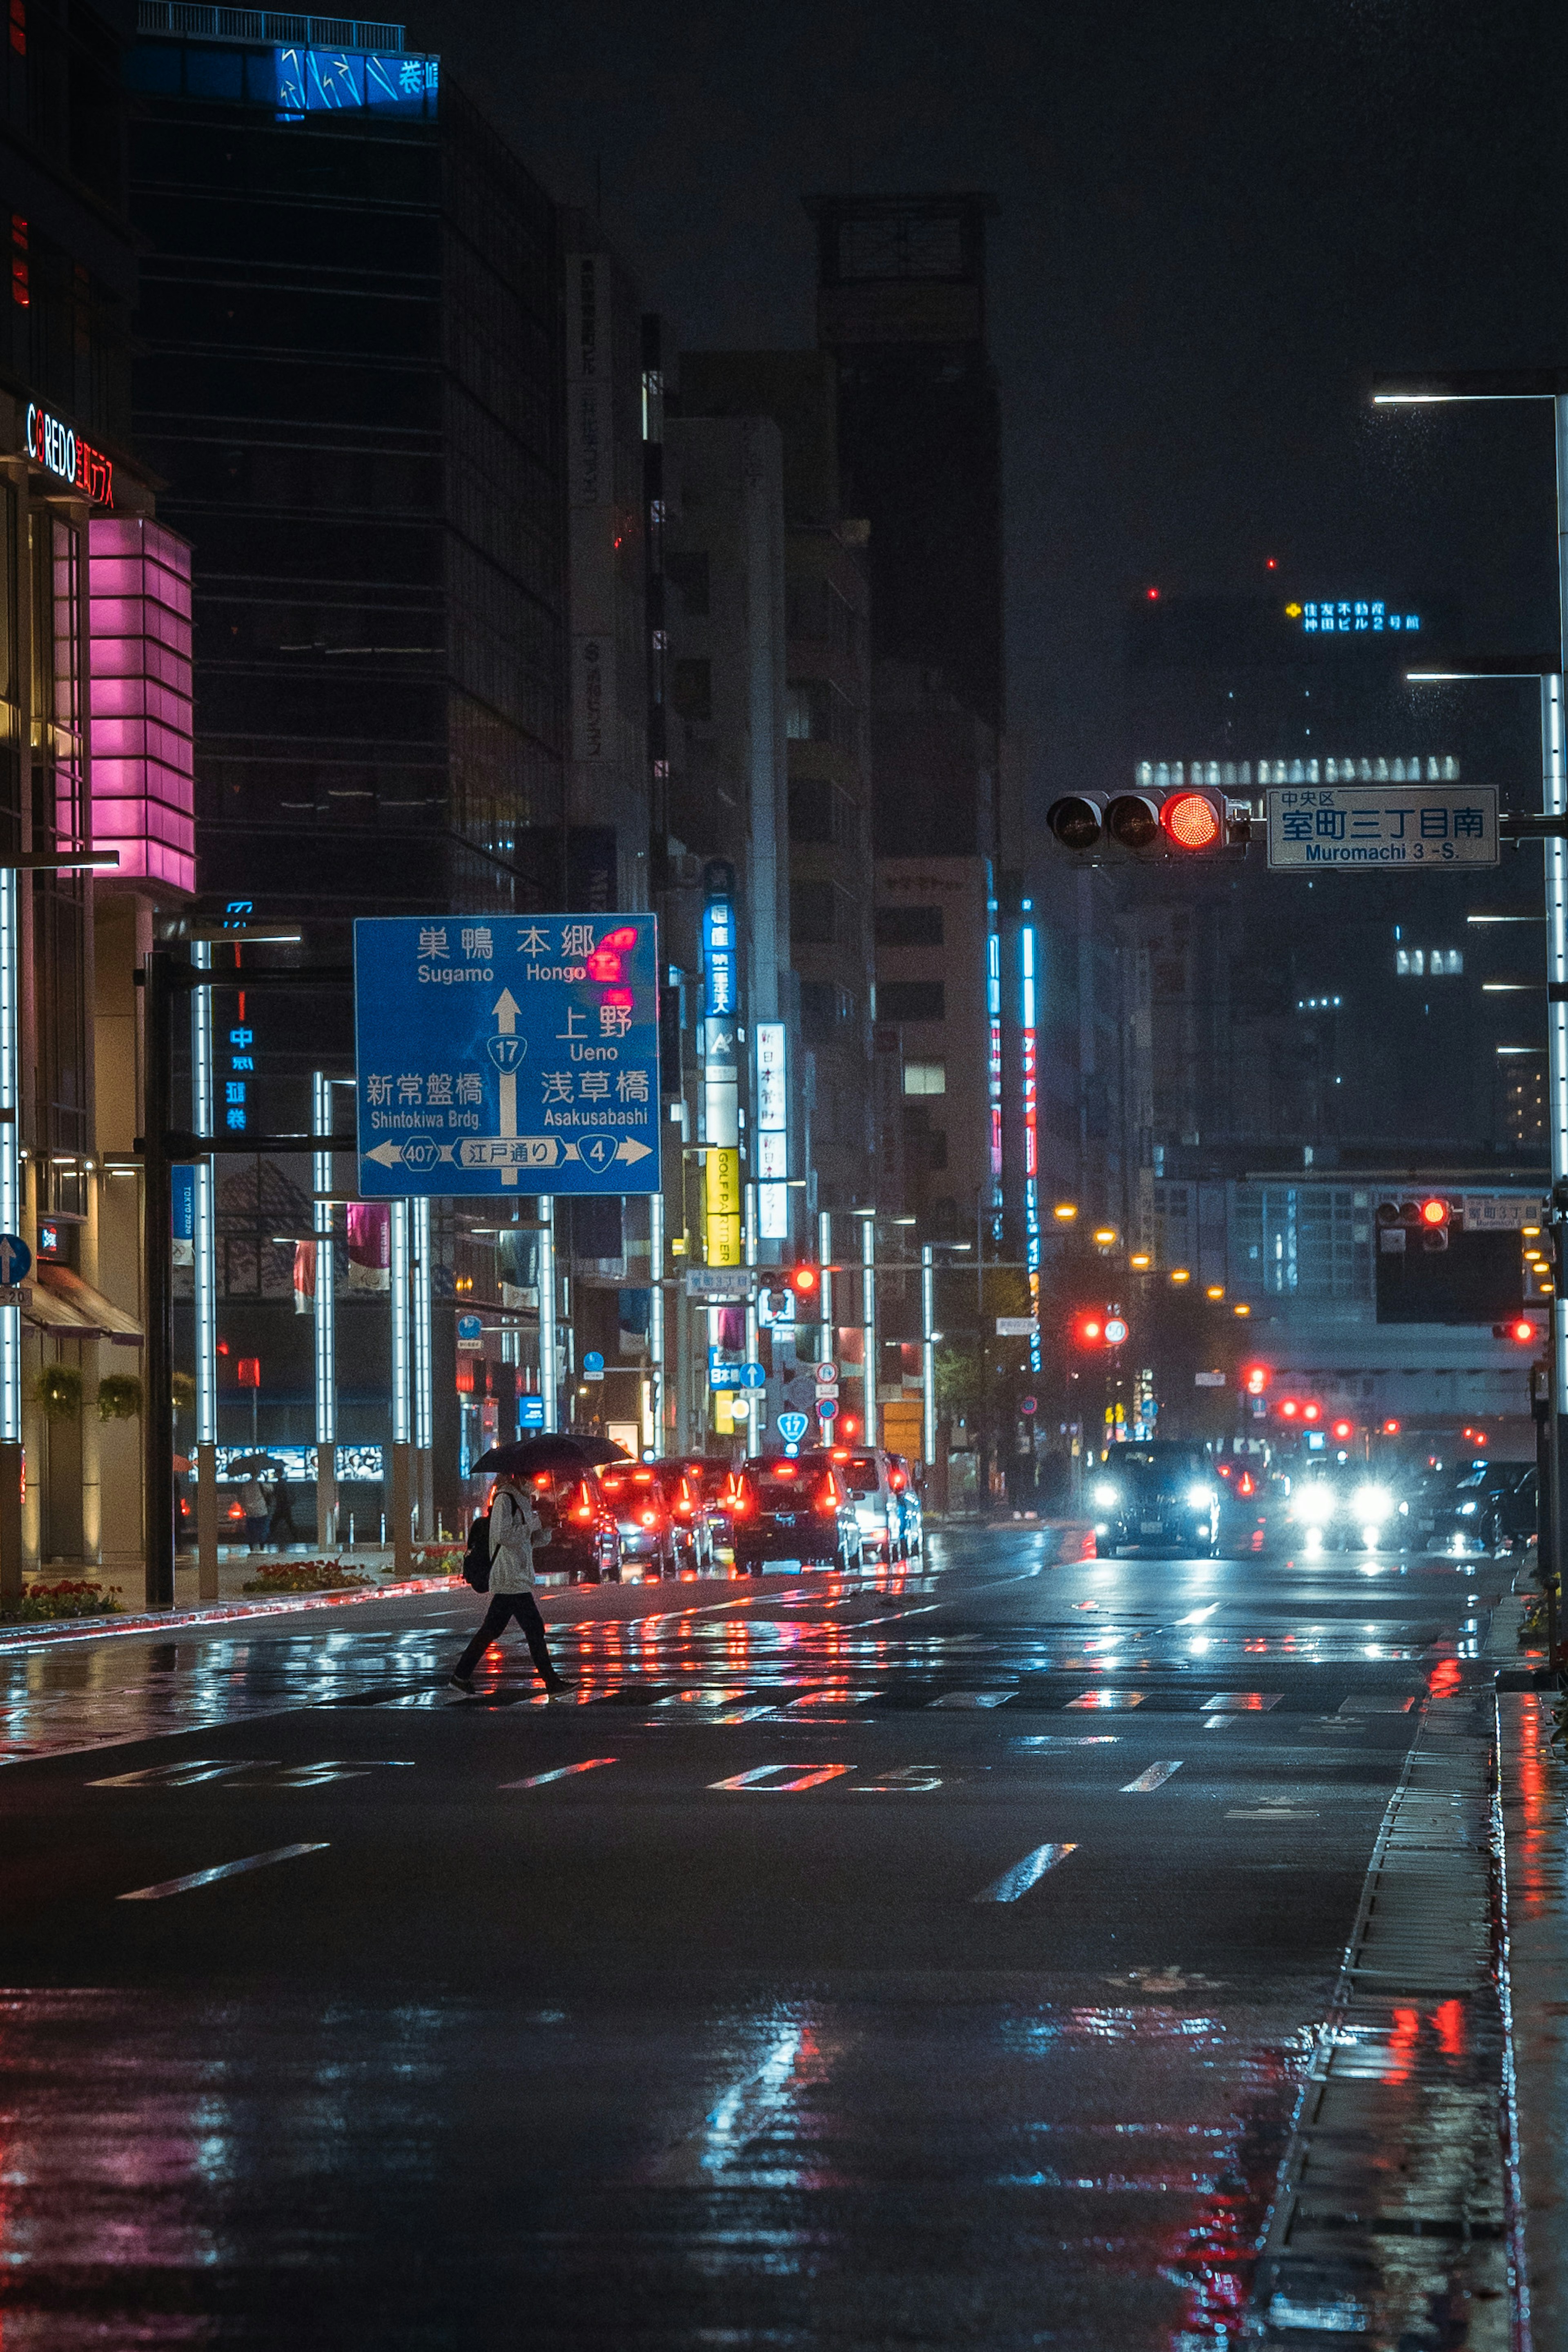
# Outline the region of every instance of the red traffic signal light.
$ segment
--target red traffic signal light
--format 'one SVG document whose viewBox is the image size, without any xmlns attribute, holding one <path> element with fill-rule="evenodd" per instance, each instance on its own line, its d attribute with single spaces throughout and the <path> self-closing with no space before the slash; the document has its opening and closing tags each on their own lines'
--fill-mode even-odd
<svg viewBox="0 0 1568 2352">
<path fill-rule="evenodd" d="M 1258 1363 L 1245 1367 L 1242 1376 L 1242 1382 L 1245 1393 L 1253 1397 L 1259 1397 L 1264 1394 L 1271 1381 L 1271 1370 L 1268 1366 Z"/>
<path fill-rule="evenodd" d="M 1277 1408 L 1281 1419 L 1293 1420 L 1299 1417 L 1300 1411 L 1300 1403 L 1293 1398 L 1281 1399 Z"/>
<path fill-rule="evenodd" d="M 237 1360 L 237 1384 L 242 1387 L 259 1388 L 259 1359 L 252 1357 L 242 1357 Z"/>
<path fill-rule="evenodd" d="M 1538 1336 L 1537 1326 L 1527 1318 L 1522 1317 L 1492 1326 L 1492 1337 L 1501 1339 L 1505 1338 L 1522 1345 L 1534 1343 Z"/>
<path fill-rule="evenodd" d="M 1188 852 L 1211 849 L 1222 842 L 1224 835 L 1224 811 L 1216 796 L 1192 790 L 1172 793 L 1160 811 L 1160 824 L 1173 846 Z"/>
<path fill-rule="evenodd" d="M 808 1265 L 797 1265 L 790 1269 L 787 1277 L 788 1286 L 800 1297 L 809 1296 L 817 1289 L 820 1278 L 817 1267 Z"/>
<path fill-rule="evenodd" d="M 1353 1436 L 1353 1423 L 1347 1420 L 1340 1420 L 1333 1423 L 1331 1433 L 1336 1441 L 1343 1442 Z"/>
<path fill-rule="evenodd" d="M 1315 1423 L 1321 1418 L 1321 1406 L 1316 1402 L 1309 1402 L 1302 1408 L 1302 1418 L 1309 1423 Z"/>
<path fill-rule="evenodd" d="M 1448 1223 L 1450 1213 L 1449 1202 L 1439 1197 L 1434 1196 L 1422 1201 L 1419 1205 L 1420 1223 L 1428 1230 L 1439 1230 Z"/>
<path fill-rule="evenodd" d="M 1105 1344 L 1105 1319 L 1099 1312 L 1089 1312 L 1075 1318 L 1072 1334 L 1079 1345 L 1097 1346 Z"/>
</svg>

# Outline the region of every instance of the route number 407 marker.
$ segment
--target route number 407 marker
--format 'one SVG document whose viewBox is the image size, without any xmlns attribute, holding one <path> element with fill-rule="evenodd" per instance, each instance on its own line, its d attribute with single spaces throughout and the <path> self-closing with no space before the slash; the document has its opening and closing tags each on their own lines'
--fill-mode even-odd
<svg viewBox="0 0 1568 2352">
<path fill-rule="evenodd" d="M 361 1192 L 366 1196 L 497 1194 L 517 1188 L 552 1194 L 651 1192 L 658 1188 L 658 959 L 653 915 L 563 916 L 457 916 L 358 920 L 355 925 L 356 1097 Z"/>
</svg>

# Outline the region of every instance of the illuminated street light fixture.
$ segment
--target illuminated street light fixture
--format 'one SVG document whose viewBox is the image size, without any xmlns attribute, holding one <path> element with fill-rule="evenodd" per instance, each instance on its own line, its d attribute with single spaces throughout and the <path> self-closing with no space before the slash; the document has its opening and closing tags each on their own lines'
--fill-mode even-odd
<svg viewBox="0 0 1568 2352">
<path fill-rule="evenodd" d="M 1152 1255 L 1148 1253 L 1136 1253 L 1130 1255 L 1129 1264 L 1133 1270 L 1148 1270 L 1152 1265 Z"/>
<path fill-rule="evenodd" d="M 1205 1294 L 1211 1300 L 1221 1300 L 1224 1297 L 1224 1286 L 1208 1286 Z"/>
<path fill-rule="evenodd" d="M 1237 1303 L 1233 1307 L 1233 1313 L 1236 1317 L 1242 1318 L 1249 1317 L 1251 1311 L 1250 1305 L 1246 1303 Z"/>
<path fill-rule="evenodd" d="M 1187 1283 L 1191 1278 L 1190 1269 L 1177 1268 L 1172 1271 L 1170 1278 L 1173 1285 L 1180 1285 Z"/>
<path fill-rule="evenodd" d="M 1568 664 L 1568 368 L 1498 371 L 1445 371 L 1426 375 L 1381 379 L 1372 386 L 1373 405 L 1387 407 L 1489 402 L 1551 401 L 1554 424 L 1559 595 L 1559 648 L 1555 672 L 1539 676 L 1542 741 L 1543 805 L 1538 817 L 1527 817 L 1512 828 L 1513 837 L 1537 833 L 1543 840 L 1544 910 L 1547 932 L 1548 1129 L 1553 1196 L 1568 1179 L 1568 761 L 1565 757 L 1563 693 Z M 1563 1417 L 1568 1409 L 1568 1349 L 1560 1313 L 1551 1314 L 1547 1352 L 1550 1401 L 1549 1500 L 1550 1552 L 1543 1549 L 1549 1594 L 1561 1580 L 1564 1485 L 1563 1466 Z M 1411 673 L 1411 683 L 1478 675 L 1526 675 L 1500 664 L 1496 669 Z M 1548 1615 L 1548 1663 L 1556 1665 L 1557 1625 L 1554 1601 Z"/>
<path fill-rule="evenodd" d="M 1116 1229 L 1108 1226 L 1097 1229 L 1094 1233 L 1092 1238 L 1097 1246 L 1103 1248 L 1113 1246 L 1119 1238 Z"/>
<path fill-rule="evenodd" d="M 1069 1202 L 1058 1202 L 1053 1209 L 1053 1215 L 1056 1220 L 1063 1223 L 1068 1223 L 1075 1220 L 1079 1213 L 1077 1205 Z"/>
</svg>

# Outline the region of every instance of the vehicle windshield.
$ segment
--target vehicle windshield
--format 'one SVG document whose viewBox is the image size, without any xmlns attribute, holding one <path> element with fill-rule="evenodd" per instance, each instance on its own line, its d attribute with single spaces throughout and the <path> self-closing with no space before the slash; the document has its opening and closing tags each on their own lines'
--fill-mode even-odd
<svg viewBox="0 0 1568 2352">
<path fill-rule="evenodd" d="M 848 1491 L 854 1494 L 877 1493 L 879 1482 L 877 1458 L 873 1454 L 841 1458 L 835 1453 L 832 1456 L 821 1453 L 815 1458 L 823 1466 L 830 1466 Z"/>
<path fill-rule="evenodd" d="M 1116 1448 L 1103 1466 L 1102 1475 L 1112 1478 L 1121 1474 L 1143 1484 L 1152 1480 L 1208 1479 L 1213 1474 L 1207 1458 L 1198 1451 L 1128 1446 Z"/>
<path fill-rule="evenodd" d="M 769 1509 L 788 1509 L 808 1506 L 816 1483 L 816 1478 L 808 1475 L 788 1476 L 753 1473 L 761 1507 Z"/>
</svg>

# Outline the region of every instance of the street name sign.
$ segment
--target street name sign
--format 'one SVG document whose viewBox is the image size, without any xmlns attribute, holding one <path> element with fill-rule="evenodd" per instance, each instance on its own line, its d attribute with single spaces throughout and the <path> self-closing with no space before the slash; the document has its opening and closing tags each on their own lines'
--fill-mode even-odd
<svg viewBox="0 0 1568 2352">
<path fill-rule="evenodd" d="M 659 1187 L 657 950 L 654 915 L 560 915 L 364 919 L 354 923 L 358 1184 L 362 1197 L 481 1194 L 595 1195 L 655 1192 Z"/>
<path fill-rule="evenodd" d="M 1500 862 L 1496 788 L 1447 785 L 1354 783 L 1294 786 L 1268 793 L 1268 865 L 1270 869 L 1312 871 L 1449 870 L 1463 866 L 1494 866 Z"/>
<path fill-rule="evenodd" d="M 691 1268 L 687 1271 L 685 1280 L 687 1297 L 713 1305 L 742 1302 L 750 1298 L 756 1277 L 754 1270 L 742 1266 Z"/>
</svg>

